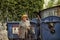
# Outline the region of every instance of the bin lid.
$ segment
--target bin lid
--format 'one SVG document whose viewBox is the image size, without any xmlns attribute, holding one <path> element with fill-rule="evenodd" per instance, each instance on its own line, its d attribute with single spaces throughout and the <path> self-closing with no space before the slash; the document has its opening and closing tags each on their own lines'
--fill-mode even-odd
<svg viewBox="0 0 60 40">
<path fill-rule="evenodd" d="M 6 23 L 20 23 L 20 21 L 9 21 Z"/>
<path fill-rule="evenodd" d="M 43 23 L 44 22 L 60 22 L 60 17 L 54 16 L 50 16 L 48 17 L 47 17 L 43 19 L 41 19 Z"/>
<path fill-rule="evenodd" d="M 36 18 L 32 18 L 34 19 L 30 20 L 30 23 L 33 24 L 37 24 L 37 19 Z"/>
</svg>

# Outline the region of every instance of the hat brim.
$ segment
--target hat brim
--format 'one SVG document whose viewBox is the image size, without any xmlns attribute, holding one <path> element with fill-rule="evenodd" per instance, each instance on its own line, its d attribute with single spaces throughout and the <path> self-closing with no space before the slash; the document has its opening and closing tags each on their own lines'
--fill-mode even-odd
<svg viewBox="0 0 60 40">
<path fill-rule="evenodd" d="M 22 16 L 22 18 L 29 18 L 27 17 L 29 16 L 26 15 Z"/>
</svg>

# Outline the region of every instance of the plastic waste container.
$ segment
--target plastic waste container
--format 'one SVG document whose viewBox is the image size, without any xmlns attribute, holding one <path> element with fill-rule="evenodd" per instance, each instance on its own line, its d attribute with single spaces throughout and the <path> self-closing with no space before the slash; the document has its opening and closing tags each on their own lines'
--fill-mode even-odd
<svg viewBox="0 0 60 40">
<path fill-rule="evenodd" d="M 48 16 L 50 17 L 43 18 L 41 21 L 40 27 L 41 35 L 41 39 L 44 40 L 60 40 L 60 17 L 54 16 Z"/>
</svg>

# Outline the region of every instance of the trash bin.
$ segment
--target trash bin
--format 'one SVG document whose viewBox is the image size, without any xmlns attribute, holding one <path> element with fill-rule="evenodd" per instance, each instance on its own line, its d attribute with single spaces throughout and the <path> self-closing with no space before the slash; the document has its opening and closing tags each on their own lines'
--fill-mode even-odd
<svg viewBox="0 0 60 40">
<path fill-rule="evenodd" d="M 31 27 L 33 31 L 34 29 L 33 35 L 34 33 L 33 38 L 33 39 L 37 40 L 39 32 L 39 30 L 37 24 L 37 19 L 35 18 L 30 21 L 32 27 Z"/>
<path fill-rule="evenodd" d="M 44 40 L 60 40 L 60 17 L 54 16 L 51 16 L 47 17 L 41 20 L 40 28 L 41 34 L 41 39 Z"/>
<path fill-rule="evenodd" d="M 7 22 L 7 25 L 8 37 L 9 40 L 14 39 L 18 39 L 19 38 L 18 34 L 19 32 L 19 28 L 18 30 L 19 26 L 19 22 Z"/>
</svg>

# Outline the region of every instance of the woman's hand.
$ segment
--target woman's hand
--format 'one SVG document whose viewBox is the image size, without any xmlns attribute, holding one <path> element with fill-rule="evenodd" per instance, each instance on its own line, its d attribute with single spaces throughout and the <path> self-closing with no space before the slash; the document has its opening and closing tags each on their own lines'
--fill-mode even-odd
<svg viewBox="0 0 60 40">
<path fill-rule="evenodd" d="M 26 30 L 30 30 L 30 26 L 26 28 L 28 29 Z"/>
</svg>

